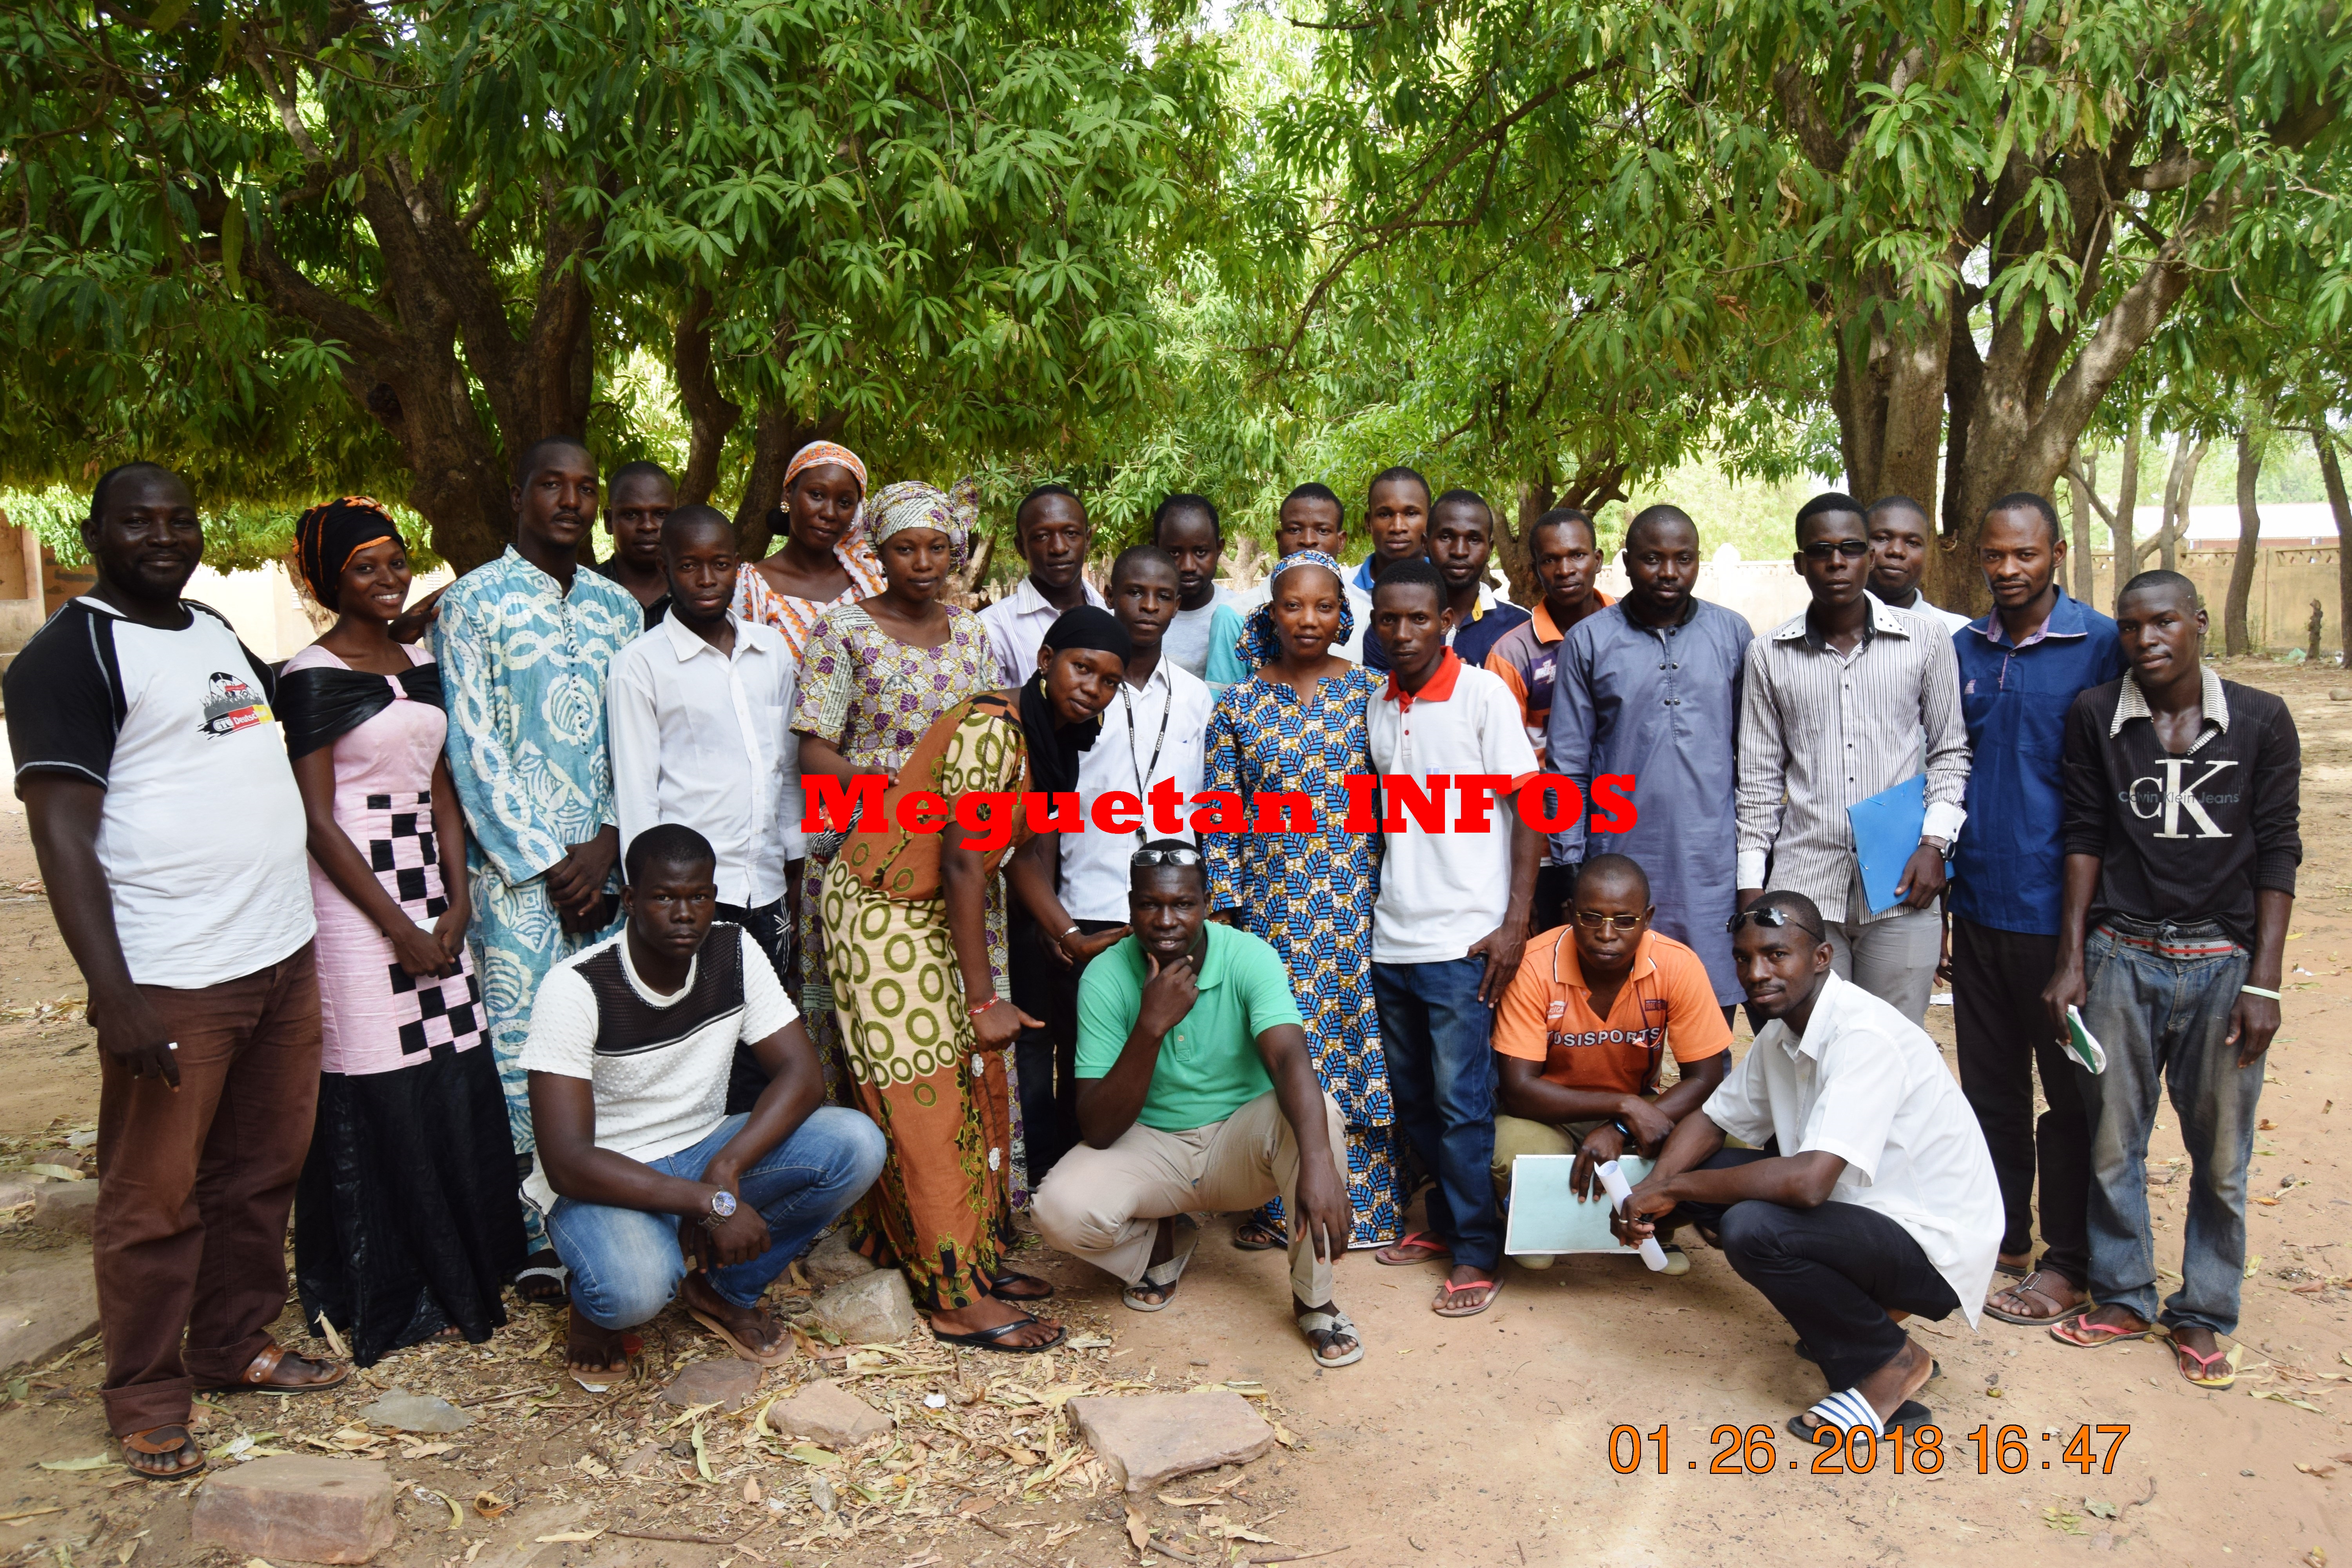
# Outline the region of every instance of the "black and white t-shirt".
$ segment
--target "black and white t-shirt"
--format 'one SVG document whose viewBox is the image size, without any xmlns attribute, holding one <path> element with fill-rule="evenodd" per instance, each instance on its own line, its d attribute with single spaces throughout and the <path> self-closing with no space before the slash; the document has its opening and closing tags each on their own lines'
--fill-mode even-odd
<svg viewBox="0 0 2352 1568">
<path fill-rule="evenodd" d="M 88 595 L 67 603 L 16 657 L 1 684 L 17 781 L 41 771 L 95 782 L 106 791 L 96 850 L 108 880 L 119 938 L 132 979 L 141 984 L 191 990 L 247 974 L 287 958 L 313 938 L 315 924 L 307 866 L 305 814 L 271 703 L 272 677 L 215 610 L 184 600 L 189 625 L 173 631 L 143 626 Z"/>
<path fill-rule="evenodd" d="M 766 1039 L 798 1018 L 765 954 L 741 926 L 715 922 L 680 991 L 664 995 L 643 982 L 629 957 L 626 929 L 551 969 L 538 989 L 520 1065 L 524 1070 L 588 1079 L 593 1087 L 596 1145 L 644 1163 L 696 1144 L 722 1121 L 735 1046 Z M 536 1159 L 523 1193 L 544 1211 L 555 1195 Z"/>
</svg>

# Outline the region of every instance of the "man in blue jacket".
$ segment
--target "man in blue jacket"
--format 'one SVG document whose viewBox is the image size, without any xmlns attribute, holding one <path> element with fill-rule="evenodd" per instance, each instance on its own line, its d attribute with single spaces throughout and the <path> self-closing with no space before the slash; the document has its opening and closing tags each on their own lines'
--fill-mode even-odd
<svg viewBox="0 0 2352 1568">
<path fill-rule="evenodd" d="M 2067 551 L 2053 505 L 2042 495 L 2017 492 L 1997 500 L 1984 517 L 1979 551 L 1996 608 L 1953 634 L 1972 765 L 1966 795 L 1967 822 L 1954 847 L 1948 904 L 1959 1081 L 1983 1131 L 2001 1191 L 2006 1223 L 1997 1267 L 2010 1281 L 1987 1302 L 1987 1313 L 2007 1322 L 2047 1324 L 2083 1306 L 2089 1272 L 2087 1222 L 2091 1129 L 2075 1068 L 2053 1037 L 2040 995 L 2057 964 L 2063 878 L 2061 767 L 2066 714 L 2079 693 L 2119 678 L 2124 667 L 2115 621 L 2066 595 L 2058 583 Z M 2043 1253 L 2036 1265 L 2031 1247 L 2037 1163 Z M 2033 1072 L 2038 1060 L 2048 1110 L 2035 1121 Z"/>
</svg>

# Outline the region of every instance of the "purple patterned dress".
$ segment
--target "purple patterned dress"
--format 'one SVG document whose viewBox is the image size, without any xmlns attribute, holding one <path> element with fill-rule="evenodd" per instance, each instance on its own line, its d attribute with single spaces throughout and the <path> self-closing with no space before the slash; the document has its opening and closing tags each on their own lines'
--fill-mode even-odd
<svg viewBox="0 0 2352 1568">
<path fill-rule="evenodd" d="M 893 777 L 934 720 L 964 700 L 998 687 L 996 662 L 982 624 L 976 614 L 949 605 L 950 636 L 938 648 L 921 648 L 901 642 L 880 627 L 859 603 L 831 608 L 808 640 L 802 662 L 793 730 L 830 741 L 856 770 Z M 824 877 L 846 834 L 811 834 L 801 893 L 802 1010 L 825 1070 L 828 1097 L 843 1104 L 856 1103 L 836 1019 L 821 917 Z M 1005 984 L 1005 925 L 1002 879 L 990 879 L 988 917 L 991 963 L 1002 994 Z M 1025 1152 L 1015 1087 L 1013 1092 L 1013 1198 L 1016 1206 L 1025 1201 Z"/>
</svg>

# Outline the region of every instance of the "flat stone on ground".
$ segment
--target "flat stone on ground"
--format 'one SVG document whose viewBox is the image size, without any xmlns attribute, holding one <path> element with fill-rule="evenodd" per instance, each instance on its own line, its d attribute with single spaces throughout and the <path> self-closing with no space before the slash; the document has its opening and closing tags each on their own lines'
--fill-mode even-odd
<svg viewBox="0 0 2352 1568">
<path fill-rule="evenodd" d="M 1068 1404 L 1084 1438 L 1129 1493 L 1144 1491 L 1176 1477 L 1224 1465 L 1243 1463 L 1265 1455 L 1276 1440 L 1271 1427 L 1239 1394 L 1213 1393 L 1079 1397 Z"/>
<path fill-rule="evenodd" d="M 37 1227 L 89 1236 L 100 1184 L 94 1181 L 63 1183 L 47 1183 L 36 1189 L 30 1223 Z"/>
<path fill-rule="evenodd" d="M 98 1316 L 93 1269 L 89 1252 L 77 1247 L 61 1254 L 39 1255 L 0 1276 L 0 1371 L 23 1363 L 47 1362 L 97 1331 Z"/>
<path fill-rule="evenodd" d="M 732 1355 L 695 1363 L 682 1370 L 658 1395 L 660 1401 L 682 1409 L 717 1404 L 730 1413 L 739 1410 L 759 1388 L 763 1370 L 759 1364 Z"/>
<path fill-rule="evenodd" d="M 848 1246 L 846 1227 L 843 1227 L 825 1237 L 801 1261 L 801 1269 L 817 1290 L 822 1291 L 876 1270 L 874 1264 Z"/>
<path fill-rule="evenodd" d="M 831 1289 L 816 1299 L 814 1317 L 846 1343 L 895 1343 L 913 1331 L 918 1323 L 909 1290 L 903 1275 L 896 1268 L 868 1272 Z"/>
<path fill-rule="evenodd" d="M 458 1432 L 471 1424 L 473 1417 L 468 1413 L 436 1396 L 415 1394 L 396 1386 L 357 1412 L 358 1418 L 369 1425 L 413 1433 L 445 1434 Z"/>
<path fill-rule="evenodd" d="M 192 1541 L 271 1561 L 289 1560 L 334 1563 L 362 1563 L 393 1542 L 398 1529 L 394 1511 L 394 1482 L 383 1462 L 289 1455 L 270 1458 L 210 1473 L 198 1495 L 191 1523 Z"/>
<path fill-rule="evenodd" d="M 818 1380 L 770 1409 L 767 1419 L 772 1427 L 793 1436 L 808 1437 L 835 1449 L 845 1448 L 893 1427 L 894 1420 L 829 1380 Z"/>
</svg>

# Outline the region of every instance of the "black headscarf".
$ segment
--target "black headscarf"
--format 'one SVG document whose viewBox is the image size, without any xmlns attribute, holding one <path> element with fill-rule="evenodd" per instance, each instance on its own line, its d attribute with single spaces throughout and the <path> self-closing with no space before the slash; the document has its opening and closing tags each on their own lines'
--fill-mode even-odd
<svg viewBox="0 0 2352 1568">
<path fill-rule="evenodd" d="M 1089 750 L 1102 729 L 1099 715 L 1079 725 L 1059 724 L 1046 692 L 1045 671 L 1042 668 L 1024 684 L 1020 692 L 1020 715 L 1028 744 L 1032 774 L 1040 791 L 1070 793 L 1077 788 L 1080 752 Z M 1047 633 L 1041 647 L 1051 654 L 1085 650 L 1111 652 L 1124 661 L 1132 655 L 1132 641 L 1127 630 L 1108 610 L 1084 605 L 1062 613 Z"/>
<path fill-rule="evenodd" d="M 298 520 L 295 533 L 297 563 L 314 599 L 326 610 L 338 610 L 340 577 L 357 551 L 386 539 L 401 540 L 399 529 L 385 509 L 365 497 L 348 497 L 307 510 Z"/>
</svg>

